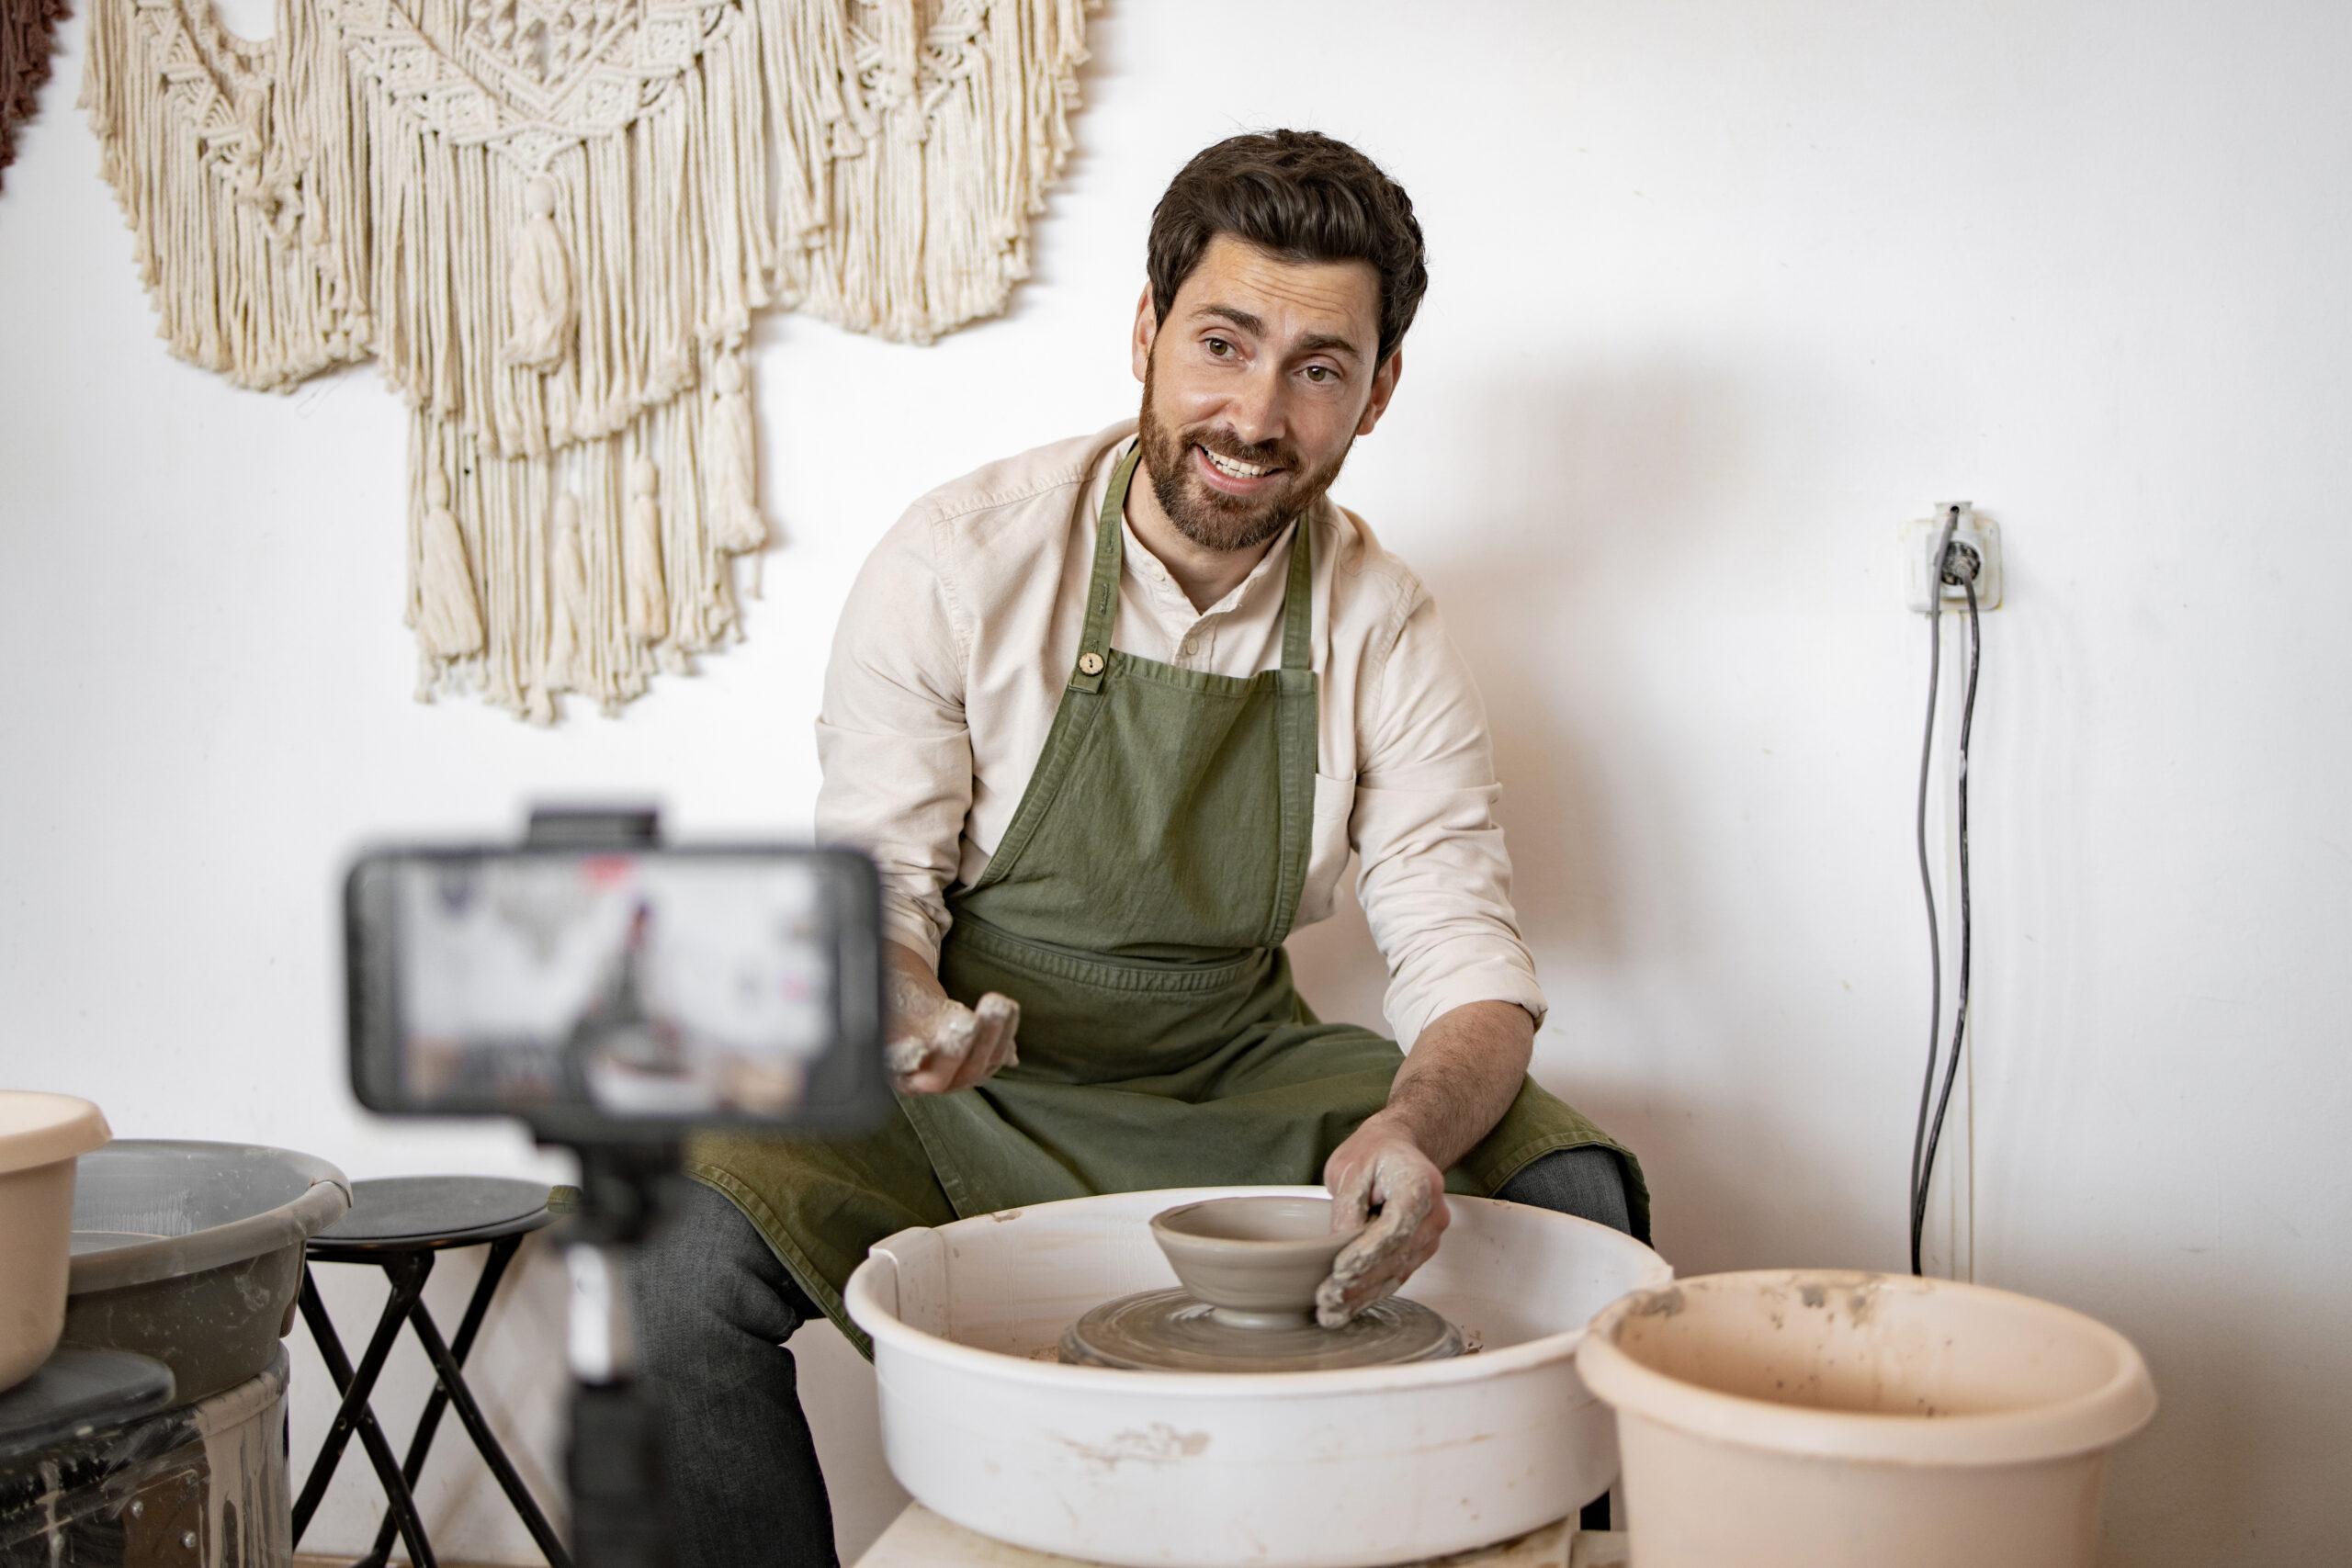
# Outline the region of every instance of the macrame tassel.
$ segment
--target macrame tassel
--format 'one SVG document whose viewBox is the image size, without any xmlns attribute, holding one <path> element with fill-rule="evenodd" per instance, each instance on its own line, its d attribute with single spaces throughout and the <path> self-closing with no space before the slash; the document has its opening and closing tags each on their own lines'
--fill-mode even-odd
<svg viewBox="0 0 2352 1568">
<path fill-rule="evenodd" d="M 427 653 L 438 659 L 450 659 L 474 654 L 482 649 L 482 628 L 471 575 L 457 519 L 450 508 L 450 491 L 445 477 L 435 472 L 427 480 L 427 508 L 422 540 L 419 637 Z"/>
<path fill-rule="evenodd" d="M 648 646 L 664 639 L 669 632 L 669 609 L 662 551 L 662 518 L 656 497 L 657 473 L 651 461 L 639 457 L 632 463 L 629 474 L 629 494 L 623 544 L 626 616 L 630 637 Z"/>
<path fill-rule="evenodd" d="M 740 357 L 730 351 L 719 356 L 712 371 L 713 397 L 707 429 L 705 468 L 713 546 L 729 555 L 762 552 L 767 542 L 767 526 L 757 500 L 756 436 L 751 402 Z"/>
<path fill-rule="evenodd" d="M 509 299 L 514 329 L 503 352 L 506 361 L 547 372 L 560 367 L 570 353 L 574 325 L 574 305 L 570 259 L 554 220 L 558 194 L 552 179 L 540 175 L 530 179 L 525 195 L 529 215 L 519 236 L 509 269 Z"/>
<path fill-rule="evenodd" d="M 559 495 L 554 502 L 550 547 L 550 642 L 544 684 L 555 690 L 582 690 L 591 685 L 591 677 L 583 663 L 584 635 L 590 622 L 587 574 L 581 543 L 579 502 L 568 491 Z"/>
</svg>

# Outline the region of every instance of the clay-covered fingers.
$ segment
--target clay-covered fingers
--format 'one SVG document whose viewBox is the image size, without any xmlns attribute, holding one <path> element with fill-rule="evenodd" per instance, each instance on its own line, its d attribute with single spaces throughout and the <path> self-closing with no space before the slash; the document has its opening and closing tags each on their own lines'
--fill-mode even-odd
<svg viewBox="0 0 2352 1568">
<path fill-rule="evenodd" d="M 945 998 L 920 1019 L 901 1019 L 900 1032 L 886 1047 L 886 1061 L 898 1089 L 911 1094 L 948 1093 L 978 1084 L 1017 1060 L 1013 1044 L 1019 1019 L 1019 1004 L 1000 993 L 989 993 L 977 1010 Z"/>
<path fill-rule="evenodd" d="M 1339 1255 L 1330 1276 L 1317 1288 L 1316 1300 L 1317 1321 L 1328 1329 L 1340 1327 L 1367 1307 L 1395 1292 L 1437 1248 L 1428 1213 L 1417 1213 L 1407 1204 L 1391 1201 L 1371 1225 Z"/>
<path fill-rule="evenodd" d="M 945 1092 L 952 1085 L 975 1040 L 978 1027 L 971 1010 L 952 1000 L 942 1000 L 925 1013 L 899 1016 L 900 1033 L 888 1048 L 896 1086 L 901 1092 L 919 1094 Z"/>
<path fill-rule="evenodd" d="M 1392 1293 L 1435 1254 L 1449 1219 L 1434 1168 L 1415 1151 L 1385 1154 L 1374 1164 L 1368 1190 L 1380 1205 L 1378 1217 L 1336 1258 L 1331 1275 L 1317 1289 L 1317 1320 L 1326 1328 L 1340 1328 L 1364 1308 Z"/>
<path fill-rule="evenodd" d="M 1017 1062 L 1016 1037 L 1020 1015 L 1019 1003 L 1001 993 L 986 993 L 970 1013 L 971 1039 L 948 1086 L 949 1091 L 975 1086 Z"/>
<path fill-rule="evenodd" d="M 928 1040 L 919 1034 L 902 1033 L 894 1035 L 885 1043 L 884 1054 L 886 1069 L 894 1085 L 904 1090 L 914 1074 L 921 1070 L 932 1054 Z"/>
<path fill-rule="evenodd" d="M 1371 1159 L 1349 1159 L 1344 1149 L 1326 1170 L 1326 1184 L 1332 1196 L 1331 1229 L 1335 1232 L 1351 1231 L 1363 1225 L 1371 1213 L 1374 1162 Z"/>
</svg>

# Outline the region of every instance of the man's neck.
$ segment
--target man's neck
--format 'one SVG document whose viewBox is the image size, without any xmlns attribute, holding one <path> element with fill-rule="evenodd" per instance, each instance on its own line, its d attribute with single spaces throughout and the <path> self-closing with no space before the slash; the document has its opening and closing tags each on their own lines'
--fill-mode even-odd
<svg viewBox="0 0 2352 1568">
<path fill-rule="evenodd" d="M 1201 545 L 1181 531 L 1160 505 L 1146 461 L 1140 457 L 1125 500 L 1125 518 L 1136 536 L 1169 571 L 1196 610 L 1204 611 L 1226 597 L 1249 576 L 1271 547 L 1272 538 L 1238 550 L 1219 550 Z"/>
</svg>

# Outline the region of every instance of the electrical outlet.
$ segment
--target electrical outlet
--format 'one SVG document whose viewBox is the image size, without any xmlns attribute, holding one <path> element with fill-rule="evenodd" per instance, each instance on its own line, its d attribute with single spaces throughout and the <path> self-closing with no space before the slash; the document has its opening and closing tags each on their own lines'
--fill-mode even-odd
<svg viewBox="0 0 2352 1568">
<path fill-rule="evenodd" d="M 1905 524 L 1902 532 L 1905 600 L 1911 611 L 1928 615 L 1935 604 L 1931 596 L 1939 575 L 1934 557 L 1947 524 L 1951 525 L 1951 547 L 1973 552 L 1978 563 L 1974 580 L 1979 611 L 1996 609 L 2002 602 L 2002 569 L 1998 524 L 1991 518 L 1975 513 L 1969 502 L 1939 503 L 1933 516 Z M 1947 611 L 1966 610 L 1967 591 L 1957 580 L 1941 581 L 1941 605 Z"/>
</svg>

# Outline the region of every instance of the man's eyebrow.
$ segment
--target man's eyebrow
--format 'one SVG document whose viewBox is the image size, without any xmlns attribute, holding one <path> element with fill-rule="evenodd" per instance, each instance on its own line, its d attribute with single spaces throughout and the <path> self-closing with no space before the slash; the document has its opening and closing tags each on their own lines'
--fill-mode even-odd
<svg viewBox="0 0 2352 1568">
<path fill-rule="evenodd" d="M 1265 331 L 1264 322 L 1258 316 L 1236 307 L 1210 302 L 1196 309 L 1195 314 L 1212 317 L 1226 321 L 1246 333 L 1262 336 Z"/>
<path fill-rule="evenodd" d="M 1333 334 L 1310 334 L 1302 340 L 1299 347 L 1301 352 L 1339 352 L 1353 357 L 1362 358 L 1361 352 L 1350 339 Z"/>
<path fill-rule="evenodd" d="M 1196 308 L 1195 314 L 1227 321 L 1245 333 L 1263 337 L 1266 329 L 1261 318 L 1237 307 L 1216 303 L 1208 303 Z M 1315 333 L 1302 339 L 1297 350 L 1304 353 L 1338 352 L 1360 359 L 1363 353 L 1350 338 L 1335 334 Z"/>
</svg>

